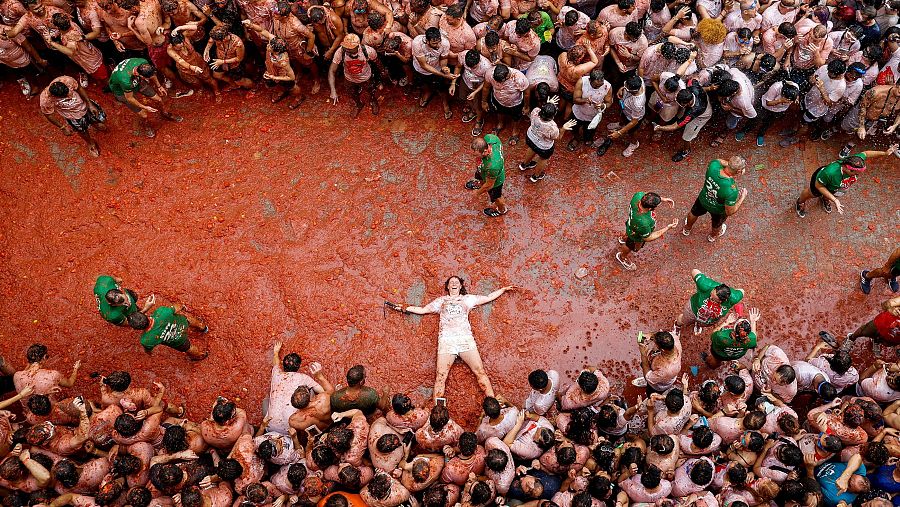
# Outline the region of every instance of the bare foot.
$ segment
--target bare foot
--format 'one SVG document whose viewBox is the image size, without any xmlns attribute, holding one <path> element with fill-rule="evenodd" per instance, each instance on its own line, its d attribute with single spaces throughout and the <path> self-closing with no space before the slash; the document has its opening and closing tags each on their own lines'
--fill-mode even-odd
<svg viewBox="0 0 900 507">
<path fill-rule="evenodd" d="M 221 93 L 215 93 L 215 95 L 214 99 L 216 104 L 220 104 L 222 101 L 222 97 Z"/>
<path fill-rule="evenodd" d="M 95 145 L 96 146 L 90 146 L 89 148 L 90 155 L 96 158 L 100 156 L 100 154 L 99 147 Z"/>
<path fill-rule="evenodd" d="M 314 95 L 318 93 L 320 89 L 321 85 L 320 81 L 316 81 L 313 85 L 311 90 L 311 94 Z"/>
</svg>

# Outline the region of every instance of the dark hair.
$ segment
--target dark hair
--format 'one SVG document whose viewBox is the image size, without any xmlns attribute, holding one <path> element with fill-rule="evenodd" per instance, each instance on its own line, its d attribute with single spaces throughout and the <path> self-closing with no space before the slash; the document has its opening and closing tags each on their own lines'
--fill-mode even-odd
<svg viewBox="0 0 900 507">
<path fill-rule="evenodd" d="M 557 105 L 548 102 L 542 106 L 539 111 L 539 116 L 541 120 L 546 121 L 551 121 L 556 115 L 558 111 Z"/>
<path fill-rule="evenodd" d="M 124 392 L 130 387 L 132 380 L 131 375 L 126 371 L 112 371 L 109 375 L 105 376 L 102 382 L 115 392 Z"/>
<path fill-rule="evenodd" d="M 848 350 L 838 349 L 833 355 L 824 357 L 828 363 L 830 367 L 836 374 L 841 375 L 847 372 L 852 366 L 852 357 Z"/>
<path fill-rule="evenodd" d="M 577 458 L 577 454 L 574 446 L 558 446 L 555 451 L 555 456 L 559 464 L 563 466 L 567 466 L 573 464 Z"/>
<path fill-rule="evenodd" d="M 640 200 L 641 205 L 645 208 L 652 210 L 656 208 L 661 202 L 661 198 L 657 193 L 653 192 L 646 192 Z"/>
<path fill-rule="evenodd" d="M 595 373 L 590 371 L 582 371 L 577 378 L 577 384 L 582 391 L 588 394 L 594 393 L 599 385 L 599 379 Z"/>
<path fill-rule="evenodd" d="M 114 429 L 121 435 L 125 437 L 130 437 L 135 435 L 142 429 L 142 422 L 137 420 L 130 414 L 122 414 L 117 417 L 114 422 Z"/>
<path fill-rule="evenodd" d="M 594 432 L 592 428 L 595 416 L 594 412 L 589 407 L 584 407 L 572 411 L 570 414 L 570 420 L 565 432 L 566 437 L 581 445 L 589 445 L 594 437 Z"/>
<path fill-rule="evenodd" d="M 788 383 L 792 383 L 796 379 L 796 375 L 795 371 L 792 366 L 788 364 L 785 364 L 780 366 L 776 369 L 776 373 L 781 377 Z"/>
<path fill-rule="evenodd" d="M 364 366 L 360 365 L 355 365 L 349 369 L 346 375 L 346 379 L 349 386 L 353 386 L 360 385 L 365 381 L 365 370 Z"/>
<path fill-rule="evenodd" d="M 56 97 L 62 98 L 68 96 L 70 90 L 67 85 L 59 81 L 56 81 L 50 84 L 49 89 L 50 94 Z"/>
<path fill-rule="evenodd" d="M 435 405 L 431 410 L 429 418 L 429 424 L 434 431 L 439 431 L 449 422 L 450 418 L 448 409 L 443 405 Z"/>
<path fill-rule="evenodd" d="M 37 363 L 41 361 L 46 358 L 48 351 L 47 347 L 42 344 L 32 344 L 27 348 L 26 353 L 26 358 L 29 363 Z"/>
<path fill-rule="evenodd" d="M 527 19 L 523 18 L 518 18 L 515 22 L 514 32 L 518 35 L 523 35 L 528 33 L 531 29 L 531 23 Z"/>
<path fill-rule="evenodd" d="M 94 494 L 94 499 L 97 504 L 101 506 L 110 505 L 114 503 L 121 495 L 125 488 L 125 483 L 118 481 L 112 481 L 104 484 L 97 493 Z M 144 506 L 136 503 L 131 503 L 132 507 L 145 507 L 149 504 L 149 500 Z"/>
<path fill-rule="evenodd" d="M 598 68 L 594 68 L 589 74 L 589 80 L 598 81 L 604 81 L 605 77 L 604 73 L 603 73 L 602 69 Z"/>
<path fill-rule="evenodd" d="M 347 507 L 350 505 L 348 499 L 344 495 L 339 492 L 329 495 L 325 502 L 323 507 Z"/>
<path fill-rule="evenodd" d="M 137 72 L 141 77 L 148 78 L 153 77 L 156 73 L 156 69 L 152 64 L 148 63 L 143 63 L 137 67 Z"/>
<path fill-rule="evenodd" d="M 669 92 L 674 92 L 680 88 L 681 80 L 676 76 L 671 76 L 664 81 L 663 86 L 664 89 Z"/>
<path fill-rule="evenodd" d="M 614 428 L 619 416 L 618 411 L 611 404 L 607 403 L 602 405 L 598 411 L 595 419 L 598 428 L 603 430 Z"/>
<path fill-rule="evenodd" d="M 282 367 L 285 372 L 297 372 L 300 368 L 302 361 L 301 355 L 292 352 L 284 356 L 282 360 Z"/>
<path fill-rule="evenodd" d="M 748 441 L 745 447 L 749 450 L 753 452 L 760 452 L 765 444 L 765 439 L 761 433 L 757 431 L 751 431 L 747 433 L 747 439 Z"/>
<path fill-rule="evenodd" d="M 717 91 L 720 97 L 726 98 L 730 98 L 735 95 L 740 91 L 740 85 L 734 79 L 724 79 L 718 86 Z M 725 287 L 728 291 L 728 297 L 720 297 L 720 301 L 727 301 L 730 296 L 730 288 L 722 283 L 720 286 L 716 287 L 716 292 L 719 296 L 719 287 Z M 724 290 L 721 294 L 725 294 Z"/>
<path fill-rule="evenodd" d="M 601 475 L 595 475 L 590 478 L 588 482 L 587 492 L 593 497 L 602 500 L 606 499 L 610 494 L 612 490 L 612 483 L 608 477 Z"/>
<path fill-rule="evenodd" d="M 71 21 L 68 15 L 59 12 L 52 14 L 51 21 L 54 26 L 60 30 L 65 31 L 69 30 L 71 27 Z"/>
<path fill-rule="evenodd" d="M 799 87 L 787 81 L 783 81 L 781 95 L 785 98 L 791 100 L 796 100 L 799 96 L 800 92 Z"/>
<path fill-rule="evenodd" d="M 551 91 L 548 84 L 544 82 L 539 82 L 535 87 L 535 91 L 537 98 L 537 103 L 543 103 L 549 100 L 550 95 Z"/>
<path fill-rule="evenodd" d="M 684 394 L 682 390 L 677 388 L 673 388 L 666 393 L 664 402 L 668 411 L 673 412 L 678 412 L 683 408 L 685 403 L 684 398 Z"/>
<path fill-rule="evenodd" d="M 698 390 L 698 396 L 699 400 L 708 406 L 715 406 L 715 405 L 719 398 L 721 393 L 718 384 L 710 381 L 710 382 L 703 382 Z"/>
<path fill-rule="evenodd" d="M 778 416 L 776 421 L 779 428 L 786 434 L 791 435 L 796 434 L 799 429 L 799 422 L 796 416 L 787 412 L 783 412 Z"/>
<path fill-rule="evenodd" d="M 640 37 L 642 33 L 642 27 L 636 22 L 632 21 L 627 23 L 625 27 L 625 34 L 631 37 L 636 39 Z"/>
<path fill-rule="evenodd" d="M 498 32 L 490 30 L 485 34 L 484 41 L 488 47 L 492 47 L 498 45 L 500 41 L 500 36 Z M 446 283 L 445 286 L 446 289 Z"/>
<path fill-rule="evenodd" d="M 321 444 L 316 446 L 312 449 L 311 456 L 313 461 L 317 466 L 319 468 L 323 469 L 336 463 L 337 461 L 337 457 L 333 449 L 329 445 Z"/>
<path fill-rule="evenodd" d="M 625 449 L 619 461 L 619 468 L 624 469 L 629 468 L 631 464 L 635 464 L 638 468 L 639 472 L 643 471 L 646 463 L 644 454 L 640 448 L 635 446 L 633 446 Z"/>
<path fill-rule="evenodd" d="M 465 52 L 464 62 L 466 66 L 471 67 L 475 67 L 479 63 L 481 58 L 481 54 L 477 50 L 471 49 Z"/>
<path fill-rule="evenodd" d="M 639 91 L 643 84 L 642 78 L 636 75 L 632 75 L 625 80 L 625 88 L 629 91 Z"/>
<path fill-rule="evenodd" d="M 503 471 L 506 467 L 509 461 L 509 459 L 506 453 L 499 449 L 493 449 L 488 451 L 485 458 L 485 464 L 488 469 L 498 473 Z"/>
<path fill-rule="evenodd" d="M 838 59 L 830 61 L 827 65 L 827 71 L 829 75 L 837 75 L 844 74 L 847 69 L 846 63 Z"/>
<path fill-rule="evenodd" d="M 866 460 L 876 465 L 881 466 L 886 464 L 890 455 L 888 448 L 881 442 L 872 441 L 867 443 L 863 453 Z"/>
<path fill-rule="evenodd" d="M 396 433 L 387 433 L 379 437 L 376 443 L 376 449 L 382 453 L 389 453 L 401 446 L 401 438 Z"/>
<path fill-rule="evenodd" d="M 308 386 L 303 385 L 298 387 L 297 388 L 292 395 L 290 402 L 293 407 L 297 409 L 301 409 L 306 408 L 309 404 L 312 393 Z"/>
<path fill-rule="evenodd" d="M 393 411 L 399 415 L 404 415 L 414 408 L 410 398 L 407 395 L 400 393 L 394 394 L 391 400 L 391 404 Z"/>
<path fill-rule="evenodd" d="M 505 65 L 499 62 L 494 68 L 492 76 L 494 80 L 498 82 L 502 82 L 508 79 L 510 72 L 509 68 Z"/>
<path fill-rule="evenodd" d="M 859 427 L 864 422 L 865 414 L 862 408 L 856 404 L 851 404 L 844 409 L 842 417 L 843 423 L 849 427 L 854 429 Z"/>
<path fill-rule="evenodd" d="M 482 408 L 485 414 L 490 418 L 494 418 L 498 417 L 501 413 L 501 406 L 499 402 L 496 398 L 490 397 L 485 397 L 482 403 Z"/>
<path fill-rule="evenodd" d="M 256 450 L 256 454 L 264 461 L 269 461 L 276 456 L 277 451 L 277 447 L 274 442 L 270 439 L 266 439 L 260 443 Z"/>
<path fill-rule="evenodd" d="M 478 481 L 473 486 L 471 490 L 471 503 L 474 505 L 482 505 L 488 502 L 492 495 L 491 487 L 484 481 Z"/>
<path fill-rule="evenodd" d="M 714 440 L 714 435 L 711 429 L 707 426 L 699 426 L 692 431 L 692 444 L 699 449 L 706 449 L 710 447 Z"/>
<path fill-rule="evenodd" d="M 55 479 L 66 488 L 72 488 L 78 483 L 80 476 L 80 472 L 74 462 L 66 458 L 63 458 L 56 462 L 51 471 Z"/>
<path fill-rule="evenodd" d="M 776 453 L 778 460 L 785 464 L 785 465 L 795 467 L 803 464 L 803 454 L 800 448 L 795 445 L 785 443 L 777 449 Z"/>
<path fill-rule="evenodd" d="M 423 495 L 422 502 L 423 507 L 446 507 L 448 499 L 448 493 L 443 484 L 436 483 L 427 488 Z M 463 5 L 461 4 L 453 4 L 456 5 Z"/>
<path fill-rule="evenodd" d="M 461 434 L 458 443 L 460 451 L 460 454 L 467 457 L 473 455 L 477 450 L 478 439 L 476 434 L 472 432 L 466 431 Z"/>
<path fill-rule="evenodd" d="M 212 412 L 212 419 L 219 424 L 224 424 L 236 416 L 236 405 L 230 401 L 223 401 L 219 400 L 214 406 Z"/>
<path fill-rule="evenodd" d="M 244 471 L 242 465 L 236 460 L 232 458 L 227 458 L 220 461 L 218 466 L 216 468 L 216 475 L 227 481 L 233 481 L 242 475 Z M 315 462 L 315 454 L 312 455 Z"/>
<path fill-rule="evenodd" d="M 834 385 L 829 382 L 822 382 L 818 387 L 817 391 L 819 395 L 824 401 L 829 402 L 835 399 L 839 394 L 837 389 Z"/>
<path fill-rule="evenodd" d="M 187 433 L 183 426 L 175 424 L 167 427 L 165 430 L 163 437 L 163 446 L 167 452 L 172 453 L 180 452 L 188 449 Z"/>
<path fill-rule="evenodd" d="M 27 469 L 18 457 L 8 457 L 1 462 L 0 463 L 0 477 L 8 481 L 16 481 L 25 477 L 28 472 Z"/>
<path fill-rule="evenodd" d="M 692 92 L 687 89 L 682 89 L 678 91 L 676 97 L 676 101 L 680 104 L 685 104 L 693 100 L 694 96 Z"/>
<path fill-rule="evenodd" d="M 843 448 L 843 444 L 841 440 L 837 437 L 833 435 L 824 435 L 824 441 L 821 446 L 827 451 L 832 453 L 836 453 L 840 452 Z"/>
<path fill-rule="evenodd" d="M 758 410 L 754 410 L 747 413 L 743 418 L 742 422 L 745 430 L 758 430 L 763 427 L 766 421 L 766 413 Z"/>
<path fill-rule="evenodd" d="M 721 284 L 716 286 L 714 290 L 717 297 L 720 301 L 725 302 L 729 300 L 731 296 L 731 288 L 725 284 Z M 736 88 L 735 91 L 731 93 L 726 93 L 723 95 L 730 96 L 738 90 Z M 730 81 L 737 85 L 736 81 L 728 80 L 722 83 L 724 84 L 729 81 Z M 721 93 L 721 86 L 719 90 Z"/>
<path fill-rule="evenodd" d="M 675 346 L 674 336 L 670 332 L 666 331 L 656 331 L 652 336 L 653 341 L 659 349 L 667 351 L 673 350 Z"/>
<path fill-rule="evenodd" d="M 149 320 L 147 316 L 141 312 L 137 311 L 127 316 L 127 321 L 130 327 L 137 330 L 143 330 L 149 328 Z"/>
<path fill-rule="evenodd" d="M 123 451 L 117 454 L 111 465 L 111 471 L 114 477 L 124 477 L 133 474 L 141 469 L 142 463 L 138 457 Z"/>
<path fill-rule="evenodd" d="M 425 30 L 425 37 L 426 41 L 432 41 L 441 39 L 441 33 L 438 27 L 430 27 Z"/>
<path fill-rule="evenodd" d="M 640 479 L 641 484 L 647 489 L 654 489 L 660 485 L 661 479 L 661 470 L 656 466 L 651 464 L 647 466 L 643 473 L 641 474 Z"/>
<path fill-rule="evenodd" d="M 163 464 L 156 464 L 151 467 L 150 474 L 150 481 L 155 487 L 161 490 L 169 490 L 180 484 L 184 480 L 185 475 L 182 469 L 176 463 L 165 463 Z"/>
<path fill-rule="evenodd" d="M 728 392 L 732 394 L 737 395 L 743 394 L 746 389 L 746 384 L 743 378 L 737 375 L 728 375 L 724 380 L 724 384 L 725 388 Z"/>
<path fill-rule="evenodd" d="M 805 485 L 797 480 L 785 480 L 781 485 L 779 493 L 776 499 L 782 505 L 787 502 L 801 502 L 805 499 L 806 493 Z"/>
<path fill-rule="evenodd" d="M 347 451 L 351 448 L 353 442 L 354 434 L 351 430 L 346 427 L 337 427 L 328 432 L 326 439 L 329 446 L 339 453 L 343 453 Z"/>
<path fill-rule="evenodd" d="M 738 462 L 731 462 L 726 470 L 726 475 L 728 480 L 732 485 L 741 486 L 745 484 L 747 480 L 748 472 L 747 468 L 742 464 Z"/>
<path fill-rule="evenodd" d="M 713 477 L 713 467 L 711 462 L 707 459 L 700 459 L 695 462 L 690 471 L 690 477 L 694 484 L 704 486 L 710 483 Z M 709 428 L 704 426 L 701 428 Z"/>
<path fill-rule="evenodd" d="M 672 60 L 675 56 L 677 48 L 671 41 L 666 41 L 661 44 L 659 51 L 664 58 L 668 60 Z"/>
<path fill-rule="evenodd" d="M 549 378 L 545 370 L 540 369 L 532 371 L 528 376 L 528 382 L 531 387 L 536 390 L 540 390 L 545 389 L 549 382 Z"/>
<path fill-rule="evenodd" d="M 789 39 L 793 38 L 797 35 L 796 28 L 792 23 L 784 22 L 779 25 L 777 30 L 780 34 Z"/>
<path fill-rule="evenodd" d="M 361 486 L 361 473 L 359 468 L 349 465 L 340 469 L 338 476 L 341 484 L 354 489 L 359 489 Z"/>
<path fill-rule="evenodd" d="M 667 455 L 673 451 L 675 443 L 673 437 L 663 434 L 665 435 L 655 435 L 651 437 L 649 444 L 651 450 L 658 454 Z"/>
<path fill-rule="evenodd" d="M 268 497 L 268 490 L 264 485 L 258 482 L 254 482 L 247 485 L 244 489 L 244 495 L 247 500 L 254 504 L 260 504 L 265 502 Z"/>
<path fill-rule="evenodd" d="M 299 489 L 303 483 L 308 474 L 308 470 L 304 463 L 297 462 L 290 465 L 287 472 L 287 480 L 294 489 Z"/>
<path fill-rule="evenodd" d="M 367 485 L 368 490 L 371 495 L 377 499 L 385 499 L 390 492 L 391 486 L 391 482 L 390 477 L 386 474 L 376 474 L 373 478 Z"/>
<path fill-rule="evenodd" d="M 214 40 L 221 41 L 225 39 L 228 35 L 228 29 L 224 26 L 215 26 L 210 29 L 209 33 L 210 37 Z"/>
<path fill-rule="evenodd" d="M 535 442 L 538 447 L 543 451 L 545 451 L 553 447 L 555 440 L 554 433 L 551 429 L 544 427 L 538 429 L 536 433 L 537 439 Z"/>
<path fill-rule="evenodd" d="M 46 416 L 50 414 L 52 409 L 50 398 L 47 395 L 35 394 L 28 398 L 27 405 L 29 411 L 39 416 Z"/>
</svg>

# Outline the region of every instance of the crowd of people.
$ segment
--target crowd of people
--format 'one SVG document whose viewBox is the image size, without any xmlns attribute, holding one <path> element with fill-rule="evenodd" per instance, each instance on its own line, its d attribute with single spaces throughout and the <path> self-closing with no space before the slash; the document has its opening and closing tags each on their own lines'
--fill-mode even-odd
<svg viewBox="0 0 900 507">
<path fill-rule="evenodd" d="M 516 287 L 505 287 L 484 296 L 466 294 L 464 279 L 452 276 L 443 284 L 447 293 L 423 307 L 384 303 L 403 314 L 440 314 L 435 396 L 423 403 L 408 394 L 369 387 L 363 365 L 348 368 L 345 386 L 332 384 L 316 361 L 303 373 L 301 356 L 274 343 L 269 392 L 255 425 L 257 411 L 220 396 L 201 421 L 189 419 L 162 384 L 140 385 L 127 370 L 90 373 L 91 383 L 79 382 L 80 360 L 68 374 L 47 367 L 48 347 L 35 342 L 25 350 L 26 366 L 20 370 L 0 356 L 0 392 L 15 394 L 0 401 L 0 493 L 3 507 L 255 507 L 488 507 L 492 506 L 561 507 L 644 506 L 737 507 L 764 506 L 889 507 L 900 501 L 900 364 L 881 360 L 881 345 L 900 345 L 900 296 L 883 302 L 880 314 L 840 340 L 824 330 L 807 355 L 792 358 L 765 334 L 760 310 L 748 307 L 744 292 L 694 269 L 695 290 L 669 330 L 637 334 L 641 373 L 630 383 L 647 391 L 633 400 L 617 393 L 601 368 L 585 367 L 572 380 L 551 369 L 535 369 L 526 375 L 530 391 L 519 403 L 494 392 L 471 332 L 467 315 L 474 306 L 489 303 Z M 206 326 L 181 305 L 158 305 L 153 293 L 139 306 L 139 296 L 115 277 L 99 276 L 94 291 L 100 314 L 108 323 L 143 331 L 140 342 L 147 354 L 160 344 L 202 361 L 207 356 L 187 331 L 206 332 Z M 458 356 L 472 368 L 484 395 L 478 427 L 466 429 L 453 420 L 443 391 L 448 370 Z M 873 280 L 884 279 L 893 293 L 899 291 L 900 247 L 881 266 L 860 273 L 860 290 L 870 294 Z M 700 385 L 691 382 L 701 372 L 683 352 L 682 337 L 698 335 L 711 329 Z M 870 344 L 878 360 L 867 366 L 860 362 L 860 341 Z"/>
<path fill-rule="evenodd" d="M 290 97 L 289 108 L 297 108 L 326 81 L 331 103 L 339 103 L 338 81 L 343 81 L 359 115 L 367 103 L 377 115 L 387 86 L 415 94 L 422 108 L 438 96 L 446 119 L 458 114 L 462 122 L 473 123 L 472 135 L 508 133 L 506 145 L 525 141 L 529 151 L 520 167 L 535 184 L 545 176 L 546 163 L 560 142 L 573 151 L 587 145 L 600 156 L 617 143 L 628 158 L 640 147 L 635 133 L 650 129 L 654 140 L 676 135 L 672 160 L 682 161 L 703 129 L 714 131 L 712 146 L 751 135 L 763 147 L 769 128 L 780 120 L 785 128 L 778 144 L 789 147 L 803 136 L 825 140 L 841 130 L 865 138 L 897 136 L 900 119 L 900 33 L 897 0 L 602 0 L 332 0 L 40 0 L 1 0 L 0 5 L 0 60 L 19 80 L 27 96 L 40 94 L 40 109 L 63 133 L 83 136 L 92 154 L 99 157 L 99 146 L 90 128 L 106 129 L 106 113 L 95 98 L 101 89 L 138 116 L 144 134 L 155 135 L 150 116 L 180 122 L 169 100 L 209 90 L 218 104 L 230 89 L 259 90 L 263 85 L 273 89 L 273 103 Z M 40 88 L 29 83 L 40 71 L 47 75 Z"/>
</svg>

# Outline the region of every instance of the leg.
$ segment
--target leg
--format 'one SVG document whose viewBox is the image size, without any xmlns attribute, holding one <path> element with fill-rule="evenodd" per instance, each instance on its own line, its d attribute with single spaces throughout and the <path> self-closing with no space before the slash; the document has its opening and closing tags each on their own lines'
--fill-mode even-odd
<svg viewBox="0 0 900 507">
<path fill-rule="evenodd" d="M 99 146 L 88 130 L 86 130 L 77 132 L 80 137 L 88 144 L 89 150 L 92 156 L 99 157 L 100 153 L 99 150 Z"/>
<path fill-rule="evenodd" d="M 889 279 L 894 277 L 891 274 L 891 265 L 884 265 L 882 267 L 864 272 L 863 277 L 867 280 L 871 280 L 875 278 Z"/>
<path fill-rule="evenodd" d="M 805 202 L 815 197 L 807 186 L 801 193 L 797 200 L 797 204 L 802 207 Z"/>
<path fill-rule="evenodd" d="M 847 336 L 847 341 L 853 341 L 861 337 L 869 337 L 873 339 L 873 340 L 878 337 L 878 332 L 873 320 L 870 320 L 861 326 L 854 332 Z M 843 348 L 843 344 L 841 344 L 841 348 Z"/>
<path fill-rule="evenodd" d="M 443 398 L 444 396 L 446 380 L 450 370 L 456 358 L 456 354 L 438 354 L 436 369 L 436 374 L 433 397 L 438 398 Z"/>
<path fill-rule="evenodd" d="M 489 379 L 485 370 L 479 353 L 477 349 L 473 349 L 460 354 L 460 358 L 467 364 L 475 376 L 482 391 L 489 397 L 494 397 L 494 392 Z"/>
<path fill-rule="evenodd" d="M 207 328 L 206 324 L 200 319 L 183 308 L 178 312 L 186 318 L 190 327 L 196 330 L 206 332 Z"/>
<path fill-rule="evenodd" d="M 190 348 L 186 352 L 189 359 L 193 361 L 199 361 L 205 359 L 208 355 L 208 351 L 204 349 L 199 348 L 196 344 L 191 344 Z"/>
<path fill-rule="evenodd" d="M 506 213 L 507 209 L 504 199 L 502 197 L 498 197 L 493 203 L 498 212 L 502 213 L 500 214 Z"/>
</svg>

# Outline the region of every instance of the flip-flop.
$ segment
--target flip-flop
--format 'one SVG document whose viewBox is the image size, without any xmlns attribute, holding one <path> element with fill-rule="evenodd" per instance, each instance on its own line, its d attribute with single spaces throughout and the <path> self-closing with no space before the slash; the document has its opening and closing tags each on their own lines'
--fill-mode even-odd
<svg viewBox="0 0 900 507">
<path fill-rule="evenodd" d="M 513 135 L 507 141 L 510 146 L 514 146 L 518 143 L 520 139 L 518 135 Z"/>
<path fill-rule="evenodd" d="M 819 336 L 822 341 L 831 347 L 836 350 L 838 349 L 839 345 L 835 337 L 828 332 L 823 330 L 819 332 Z"/>
<path fill-rule="evenodd" d="M 452 118 L 453 114 L 452 110 L 448 110 L 444 112 L 444 118 L 448 120 Z"/>
<path fill-rule="evenodd" d="M 575 152 L 578 147 L 578 143 L 577 139 L 572 139 L 567 145 L 567 146 L 568 151 Z"/>
<path fill-rule="evenodd" d="M 720 135 L 710 143 L 710 147 L 716 148 L 720 146 L 724 143 L 725 139 L 725 137 Z"/>
<path fill-rule="evenodd" d="M 636 265 L 632 262 L 622 258 L 621 253 L 617 251 L 615 255 L 616 260 L 623 266 L 623 268 L 629 271 L 634 271 L 637 269 Z"/>
<path fill-rule="evenodd" d="M 463 123 L 467 123 L 471 122 L 475 120 L 477 116 L 476 115 L 473 111 L 466 111 L 461 118 L 461 119 Z"/>
<path fill-rule="evenodd" d="M 479 122 L 473 128 L 471 132 L 472 136 L 475 137 L 480 136 L 483 131 L 484 122 L 483 120 Z"/>
<path fill-rule="evenodd" d="M 429 104 L 432 99 L 434 95 L 435 94 L 430 95 L 427 99 L 423 98 L 419 100 L 419 103 L 420 107 L 425 108 Z"/>
<path fill-rule="evenodd" d="M 484 208 L 483 213 L 487 216 L 493 218 L 499 217 L 505 214 L 508 210 L 501 213 L 501 212 L 494 208 Z"/>
</svg>

